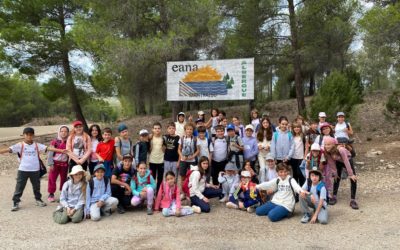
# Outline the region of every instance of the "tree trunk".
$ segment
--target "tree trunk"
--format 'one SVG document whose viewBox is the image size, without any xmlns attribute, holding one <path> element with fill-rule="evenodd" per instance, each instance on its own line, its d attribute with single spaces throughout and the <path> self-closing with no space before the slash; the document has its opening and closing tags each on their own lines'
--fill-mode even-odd
<svg viewBox="0 0 400 250">
<path fill-rule="evenodd" d="M 75 113 L 76 119 L 82 121 L 84 128 L 84 130 L 88 132 L 88 126 L 83 114 L 79 100 L 77 94 L 76 86 L 75 86 L 71 69 L 69 59 L 69 49 L 66 45 L 65 30 L 65 23 L 64 10 L 62 6 L 59 9 L 59 22 L 61 26 L 60 33 L 61 40 L 63 47 L 61 48 L 62 58 L 62 63 L 64 74 L 69 96 L 71 101 L 72 109 Z"/>
<path fill-rule="evenodd" d="M 183 107 L 183 102 L 179 101 L 172 101 L 171 103 L 170 101 L 172 108 L 172 120 L 175 121 L 176 121 L 178 113 L 182 111 Z"/>
<path fill-rule="evenodd" d="M 315 77 L 314 73 L 312 73 L 310 74 L 309 89 L 309 96 L 313 96 L 315 92 Z"/>
<path fill-rule="evenodd" d="M 295 10 L 293 0 L 288 0 L 289 12 L 290 25 L 291 37 L 291 44 L 293 52 L 293 63 L 295 79 L 296 95 L 298 107 L 298 112 L 299 114 L 303 114 L 305 110 L 306 107 L 304 98 L 303 85 L 301 77 L 301 61 L 298 41 L 297 32 L 297 24 Z"/>
</svg>

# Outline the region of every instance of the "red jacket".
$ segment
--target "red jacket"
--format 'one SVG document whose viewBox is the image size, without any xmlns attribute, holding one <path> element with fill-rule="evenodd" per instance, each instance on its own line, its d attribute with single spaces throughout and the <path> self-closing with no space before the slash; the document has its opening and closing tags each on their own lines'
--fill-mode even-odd
<svg viewBox="0 0 400 250">
<path fill-rule="evenodd" d="M 175 186 L 171 188 L 169 186 L 165 181 L 163 181 L 158 192 L 158 194 L 155 203 L 154 209 L 157 211 L 163 208 L 168 208 L 170 207 L 173 200 L 175 200 L 176 204 L 176 208 L 179 209 L 181 208 L 180 193 L 179 189 L 176 184 Z"/>
</svg>

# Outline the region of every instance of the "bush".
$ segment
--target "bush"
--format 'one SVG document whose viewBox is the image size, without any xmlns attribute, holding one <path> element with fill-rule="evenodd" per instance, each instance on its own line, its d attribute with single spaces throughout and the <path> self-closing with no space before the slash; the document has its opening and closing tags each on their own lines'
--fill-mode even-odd
<svg viewBox="0 0 400 250">
<path fill-rule="evenodd" d="M 395 90 L 389 98 L 386 104 L 386 108 L 388 112 L 397 118 L 400 117 L 400 90 Z"/>
<path fill-rule="evenodd" d="M 326 112 L 328 117 L 328 121 L 333 122 L 336 120 L 336 112 L 342 111 L 349 115 L 353 108 L 357 104 L 362 103 L 362 92 L 360 89 L 361 84 L 359 78 L 357 78 L 353 72 L 350 74 L 345 74 L 338 72 L 332 72 L 325 80 L 321 87 L 318 91 L 316 95 L 311 101 L 310 117 L 317 118 L 320 111 Z"/>
</svg>

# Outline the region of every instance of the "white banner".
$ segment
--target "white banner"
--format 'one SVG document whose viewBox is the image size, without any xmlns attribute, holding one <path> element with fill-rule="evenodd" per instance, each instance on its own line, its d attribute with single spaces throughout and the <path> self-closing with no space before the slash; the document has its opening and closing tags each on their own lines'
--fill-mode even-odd
<svg viewBox="0 0 400 250">
<path fill-rule="evenodd" d="M 214 100 L 250 100 L 254 99 L 254 58 L 246 59 L 217 60 L 199 61 L 189 61 L 167 62 L 167 100 L 172 101 Z"/>
</svg>

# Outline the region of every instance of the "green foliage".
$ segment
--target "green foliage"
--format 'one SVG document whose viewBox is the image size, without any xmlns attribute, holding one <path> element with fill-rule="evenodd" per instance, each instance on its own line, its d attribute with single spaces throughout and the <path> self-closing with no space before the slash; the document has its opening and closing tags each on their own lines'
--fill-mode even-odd
<svg viewBox="0 0 400 250">
<path fill-rule="evenodd" d="M 362 96 L 359 91 L 358 86 L 360 83 L 351 77 L 349 77 L 345 74 L 336 71 L 326 78 L 322 86 L 318 91 L 316 95 L 311 101 L 310 117 L 318 117 L 318 113 L 322 111 L 326 112 L 328 117 L 328 121 L 335 122 L 336 112 L 341 111 L 350 114 L 354 105 L 358 104 L 362 102 Z"/>
<path fill-rule="evenodd" d="M 399 118 L 400 116 L 400 90 L 398 89 L 394 91 L 393 92 L 392 94 L 388 99 L 386 106 L 387 111 L 397 118 Z"/>
</svg>

